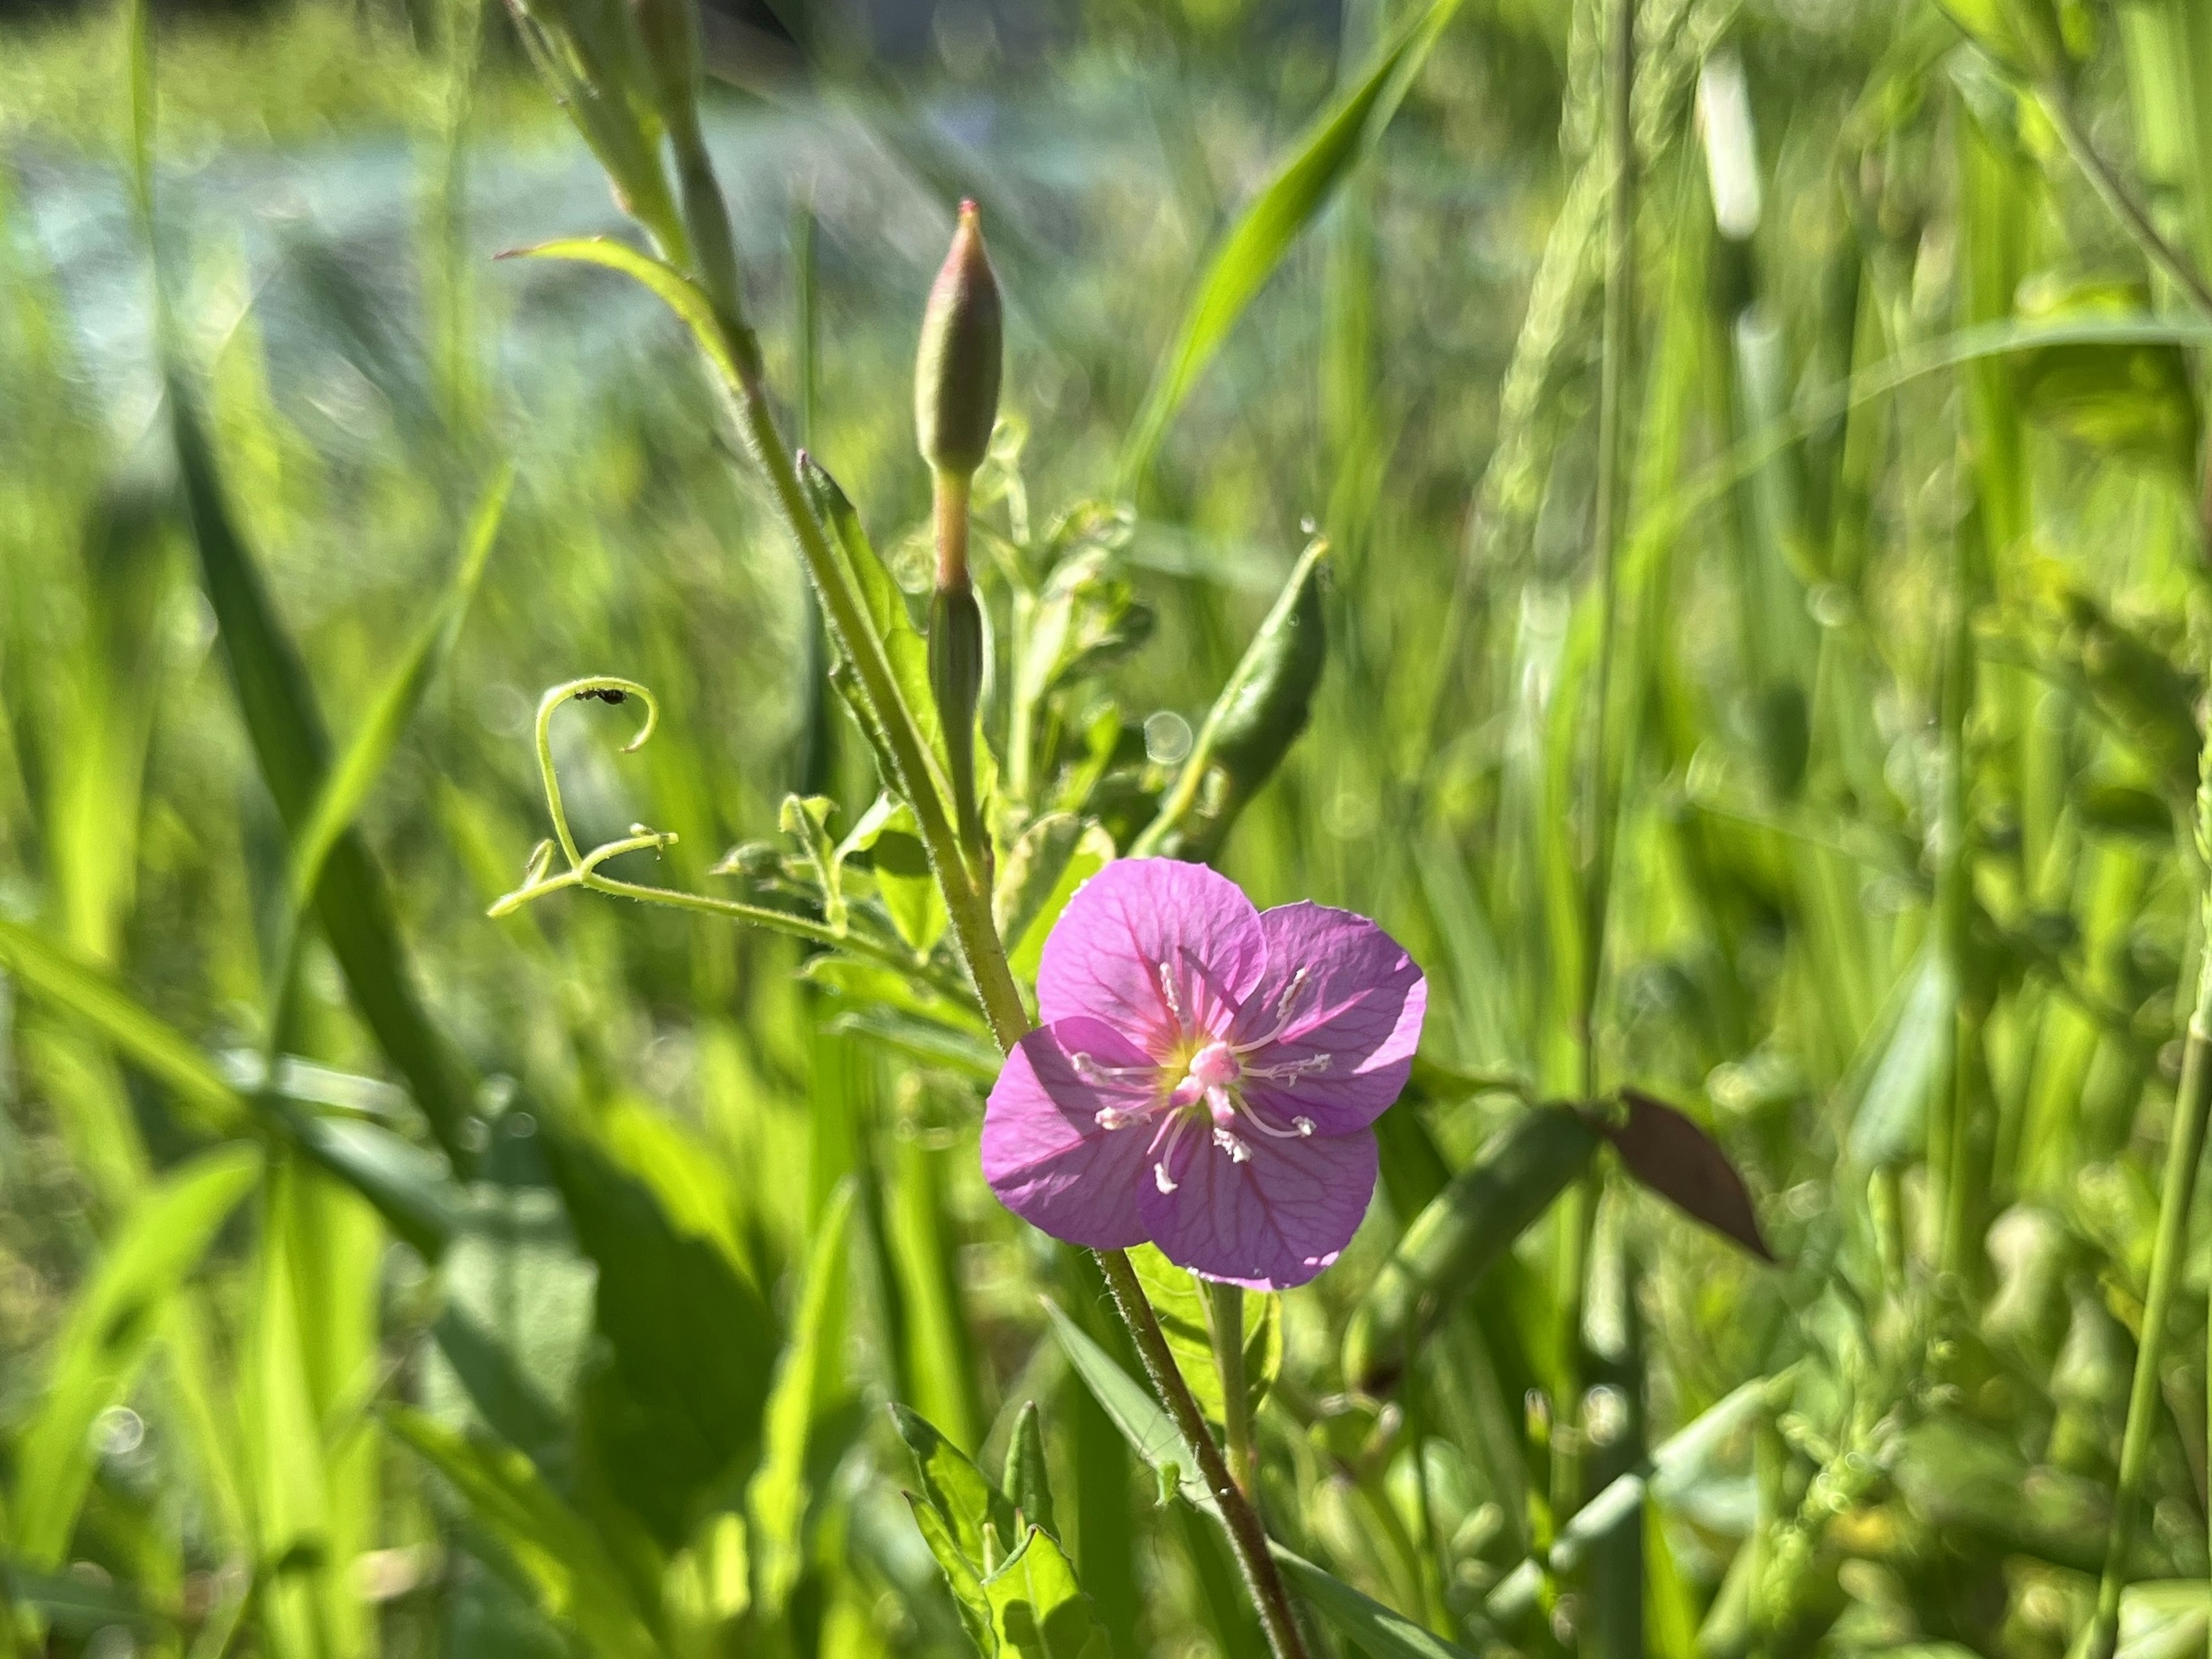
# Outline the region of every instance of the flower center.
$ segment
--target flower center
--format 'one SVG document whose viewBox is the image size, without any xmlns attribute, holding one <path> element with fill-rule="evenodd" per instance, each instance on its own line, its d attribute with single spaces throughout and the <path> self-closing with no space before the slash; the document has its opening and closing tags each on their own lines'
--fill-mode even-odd
<svg viewBox="0 0 2212 1659">
<path fill-rule="evenodd" d="M 1193 1056 L 1188 1065 L 1188 1078 L 1202 1091 L 1225 1086 L 1234 1082 L 1241 1076 L 1243 1069 L 1239 1058 L 1228 1043 L 1217 1040 L 1207 1043 Z"/>
</svg>

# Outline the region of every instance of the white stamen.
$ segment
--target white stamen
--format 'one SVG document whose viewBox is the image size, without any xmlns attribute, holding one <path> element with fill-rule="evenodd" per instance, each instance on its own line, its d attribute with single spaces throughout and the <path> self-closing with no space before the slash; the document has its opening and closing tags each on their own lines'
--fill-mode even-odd
<svg viewBox="0 0 2212 1659">
<path fill-rule="evenodd" d="M 1250 1148 L 1237 1136 L 1226 1128 L 1217 1127 L 1212 1133 L 1212 1138 L 1215 1145 L 1228 1154 L 1233 1163 L 1243 1164 L 1249 1161 L 1251 1155 Z"/>
<path fill-rule="evenodd" d="M 1101 1066 L 1089 1053 L 1078 1051 L 1070 1054 L 1070 1065 L 1079 1079 L 1087 1083 L 1151 1082 L 1156 1079 L 1158 1067 L 1148 1066 Z"/>
<path fill-rule="evenodd" d="M 1274 1012 L 1275 1024 L 1266 1035 L 1235 1044 L 1234 1050 L 1239 1056 L 1271 1044 L 1279 1038 L 1291 1022 L 1294 1006 L 1309 976 L 1309 969 L 1302 966 L 1294 972 L 1278 1000 Z"/>
<path fill-rule="evenodd" d="M 1170 1175 L 1167 1162 L 1163 1159 L 1155 1164 L 1154 1176 L 1157 1188 L 1162 1194 L 1170 1194 L 1178 1190 L 1179 1184 Z"/>
<path fill-rule="evenodd" d="M 1180 1024 L 1187 1027 L 1189 1022 L 1182 1004 L 1170 966 L 1166 962 L 1157 963 L 1158 979 L 1163 996 L 1170 1012 Z"/>
<path fill-rule="evenodd" d="M 1292 1060 L 1285 1060 L 1264 1066 L 1247 1066 L 1243 1075 L 1259 1079 L 1283 1082 L 1293 1081 L 1302 1077 L 1326 1073 L 1331 1068 L 1333 1055 L 1319 1054 Z"/>
</svg>

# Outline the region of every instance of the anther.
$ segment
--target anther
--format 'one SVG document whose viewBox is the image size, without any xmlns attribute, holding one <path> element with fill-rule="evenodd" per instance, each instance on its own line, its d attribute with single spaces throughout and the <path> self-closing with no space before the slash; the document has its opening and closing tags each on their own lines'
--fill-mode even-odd
<svg viewBox="0 0 2212 1659">
<path fill-rule="evenodd" d="M 1249 1146 L 1226 1128 L 1216 1127 L 1212 1133 L 1214 1144 L 1227 1154 L 1234 1164 L 1242 1164 L 1250 1161 L 1251 1152 Z"/>
<path fill-rule="evenodd" d="M 1163 1159 L 1155 1164 L 1154 1176 L 1157 1188 L 1162 1194 L 1170 1194 L 1178 1190 L 1178 1184 L 1170 1174 L 1166 1161 Z"/>
</svg>

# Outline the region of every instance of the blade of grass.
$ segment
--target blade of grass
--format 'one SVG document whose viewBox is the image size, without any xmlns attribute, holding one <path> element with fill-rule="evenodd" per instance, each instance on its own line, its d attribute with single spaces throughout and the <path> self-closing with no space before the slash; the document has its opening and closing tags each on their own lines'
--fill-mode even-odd
<svg viewBox="0 0 2212 1659">
<path fill-rule="evenodd" d="M 1292 242 L 1318 214 L 1340 181 L 1389 125 L 1413 78 L 1459 7 L 1460 0 L 1432 0 L 1407 20 L 1380 47 L 1363 76 L 1321 117 L 1243 214 L 1216 251 L 1157 370 L 1118 464 L 1121 495 L 1132 495 L 1140 486 L 1176 414 L 1247 307 L 1267 282 Z"/>
</svg>

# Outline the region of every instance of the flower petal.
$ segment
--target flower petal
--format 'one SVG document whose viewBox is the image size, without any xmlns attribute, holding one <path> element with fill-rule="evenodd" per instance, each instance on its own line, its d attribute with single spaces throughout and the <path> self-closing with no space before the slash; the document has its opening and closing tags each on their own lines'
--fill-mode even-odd
<svg viewBox="0 0 2212 1659">
<path fill-rule="evenodd" d="M 1139 1180 L 1150 1180 L 1144 1156 L 1153 1127 L 1141 1121 L 1111 1132 L 1098 1126 L 1096 1115 L 1107 1105 L 1137 1106 L 1157 1096 L 1158 1088 L 1137 1084 L 1094 1081 L 1078 1077 L 1072 1056 L 1086 1053 L 1102 1067 L 1152 1067 L 1151 1060 L 1111 1028 L 1092 1018 L 1062 1020 L 1027 1034 L 1008 1056 L 988 1100 L 981 1140 L 981 1164 L 988 1182 L 1006 1207 L 1051 1236 L 1091 1249 L 1128 1248 L 1146 1237 L 1136 1200 Z"/>
<path fill-rule="evenodd" d="M 1304 902 L 1267 910 L 1260 919 L 1267 949 L 1268 974 L 1247 1004 L 1232 1040 L 1243 1044 L 1265 1036 L 1280 1023 L 1280 1034 L 1245 1056 L 1247 1097 L 1279 1119 L 1309 1116 L 1321 1135 L 1341 1135 L 1370 1123 L 1395 1100 L 1405 1086 L 1426 1012 L 1426 979 L 1405 950 L 1375 922 L 1351 912 Z M 1292 978 L 1301 969 L 1306 977 L 1292 990 Z"/>
<path fill-rule="evenodd" d="M 1348 1135 L 1279 1140 L 1244 1136 L 1250 1157 L 1238 1162 L 1195 1126 L 1185 1134 L 1174 1161 L 1176 1190 L 1163 1194 L 1148 1169 L 1139 1189 L 1139 1201 L 1150 1237 L 1170 1259 L 1204 1276 L 1261 1290 L 1281 1290 L 1305 1283 L 1334 1261 L 1364 1217 L 1376 1181 L 1378 1147 L 1371 1129 Z"/>
<path fill-rule="evenodd" d="M 1038 978 L 1039 1010 L 1047 1024 L 1085 1015 L 1103 1021 L 1158 1057 L 1185 1036 L 1222 1030 L 1262 975 L 1266 949 L 1258 912 L 1237 884 L 1206 866 L 1169 859 L 1129 859 L 1110 863 L 1074 895 L 1044 944 Z M 1164 963 L 1171 991 L 1162 984 Z"/>
</svg>

